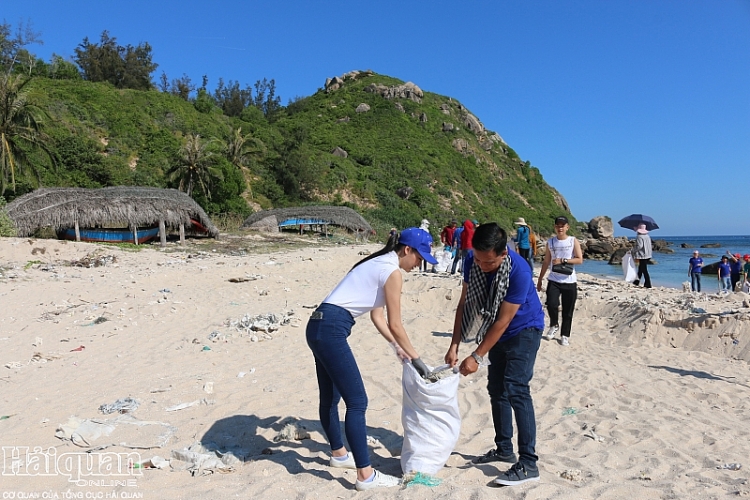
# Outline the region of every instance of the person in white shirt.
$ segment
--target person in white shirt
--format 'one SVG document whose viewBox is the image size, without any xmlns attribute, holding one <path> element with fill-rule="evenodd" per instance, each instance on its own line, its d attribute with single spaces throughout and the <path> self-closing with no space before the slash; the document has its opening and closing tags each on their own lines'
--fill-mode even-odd
<svg viewBox="0 0 750 500">
<path fill-rule="evenodd" d="M 360 491 L 381 487 L 399 486 L 399 479 L 376 471 L 371 466 L 367 444 L 366 423 L 367 395 L 358 366 L 347 340 L 357 317 L 369 312 L 375 328 L 393 347 L 401 360 L 409 360 L 421 376 L 427 376 L 429 371 L 410 341 L 402 323 L 400 302 L 403 279 L 401 270 L 409 272 L 424 261 L 434 264 L 438 263 L 430 253 L 431 235 L 420 228 L 407 228 L 398 235 L 392 235 L 384 248 L 357 263 L 312 314 L 306 329 L 307 343 L 314 355 L 320 396 L 319 413 L 322 426 L 331 446 L 330 466 L 358 470 L 354 488 Z M 345 427 L 346 435 L 352 454 L 348 453 L 342 441 L 337 403 L 343 398 L 346 406 Z"/>
</svg>

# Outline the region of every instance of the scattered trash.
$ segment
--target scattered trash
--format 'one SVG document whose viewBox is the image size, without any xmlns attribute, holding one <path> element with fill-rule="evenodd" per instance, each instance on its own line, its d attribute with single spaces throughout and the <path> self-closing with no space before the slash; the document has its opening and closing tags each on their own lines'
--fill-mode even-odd
<svg viewBox="0 0 750 500">
<path fill-rule="evenodd" d="M 262 275 L 253 275 L 249 276 L 235 278 L 231 278 L 227 281 L 234 283 L 240 283 L 254 281 L 260 279 L 264 278 L 263 277 Z"/>
<path fill-rule="evenodd" d="M 436 477 L 426 474 L 420 472 L 412 473 L 405 474 L 401 483 L 404 484 L 408 487 L 419 485 L 430 487 L 434 487 L 439 486 L 442 482 L 442 480 Z"/>
<path fill-rule="evenodd" d="M 216 472 L 224 473 L 233 472 L 240 463 L 241 465 L 241 460 L 231 452 L 223 453 L 217 450 L 211 450 L 207 448 L 200 443 L 196 442 L 188 448 L 172 451 L 172 460 L 170 464 L 173 468 L 179 470 L 180 466 L 174 462 L 177 461 L 185 462 L 183 468 L 189 471 L 193 476 L 210 474 Z"/>
<path fill-rule="evenodd" d="M 278 330 L 282 326 L 289 325 L 294 317 L 294 311 L 290 311 L 280 316 L 273 313 L 264 314 L 253 316 L 246 314 L 240 319 L 236 321 L 230 321 L 230 326 L 237 328 L 237 330 L 246 332 L 253 331 L 262 331 L 268 333 Z"/>
<path fill-rule="evenodd" d="M 319 304 L 313 304 L 311 305 L 302 305 L 303 308 L 310 309 L 317 309 L 318 305 Z"/>
<path fill-rule="evenodd" d="M 121 413 L 128 413 L 134 411 L 139 407 L 140 403 L 136 400 L 129 397 L 116 400 L 113 404 L 102 404 L 98 409 L 104 414 L 110 414 L 116 412 Z"/>
<path fill-rule="evenodd" d="M 106 265 L 115 263 L 117 260 L 115 256 L 111 255 L 96 256 L 95 254 L 90 254 L 78 260 L 70 261 L 70 265 L 74 267 L 84 267 L 88 268 L 106 266 Z"/>
<path fill-rule="evenodd" d="M 85 346 L 81 345 L 80 346 L 71 350 L 70 352 L 79 352 L 84 350 L 85 348 Z"/>
<path fill-rule="evenodd" d="M 273 439 L 274 442 L 298 440 L 310 439 L 310 434 L 305 427 L 299 425 L 295 420 L 287 423 Z"/>
<path fill-rule="evenodd" d="M 208 346 L 203 346 L 202 351 L 209 351 L 212 349 Z"/>
<path fill-rule="evenodd" d="M 690 312 L 696 314 L 706 314 L 707 312 L 704 308 L 698 307 L 693 307 Z"/>
<path fill-rule="evenodd" d="M 150 393 L 158 393 L 167 392 L 172 390 L 172 386 L 170 385 L 169 387 L 163 388 L 158 388 L 150 390 Z"/>
<path fill-rule="evenodd" d="M 717 466 L 717 469 L 723 469 L 735 471 L 740 470 L 743 466 L 739 463 L 726 463 L 720 466 Z"/>
<path fill-rule="evenodd" d="M 213 382 L 206 382 L 203 387 L 204 392 L 205 392 L 208 394 L 212 394 L 213 392 Z"/>
<path fill-rule="evenodd" d="M 23 367 L 24 366 L 22 363 L 14 361 L 13 361 L 5 364 L 4 366 L 9 369 L 19 369 Z"/>
<path fill-rule="evenodd" d="M 582 479 L 582 472 L 577 469 L 569 469 L 563 471 L 559 474 L 561 478 L 574 482 L 580 482 Z"/>
<path fill-rule="evenodd" d="M 217 342 L 223 339 L 221 339 L 222 335 L 220 331 L 215 330 L 208 335 L 208 340 L 213 342 Z"/>
<path fill-rule="evenodd" d="M 166 408 L 165 407 L 165 411 L 169 412 L 181 410 L 190 407 L 201 404 L 201 400 L 195 400 L 191 402 L 182 403 Z"/>
<path fill-rule="evenodd" d="M 6 420 L 12 417 L 13 416 L 15 416 L 15 414 L 11 414 L 13 415 L 4 415 L 0 416 L 0 420 Z"/>
<path fill-rule="evenodd" d="M 159 456 L 155 456 L 151 458 L 138 463 L 133 464 L 133 468 L 150 469 L 164 469 L 170 466 L 170 461 L 163 458 Z"/>
<path fill-rule="evenodd" d="M 246 374 L 246 372 L 239 372 L 237 376 L 237 378 L 243 378 Z"/>
<path fill-rule="evenodd" d="M 563 416 L 572 415 L 579 413 L 581 411 L 574 407 L 567 407 L 563 410 L 562 414 Z"/>
<path fill-rule="evenodd" d="M 425 377 L 425 381 L 429 383 L 434 383 L 440 380 L 459 372 L 457 367 L 446 366 L 441 369 L 437 369 L 431 372 Z"/>
<path fill-rule="evenodd" d="M 598 442 L 603 442 L 606 440 L 601 436 L 598 435 L 592 430 L 584 434 L 584 437 L 588 437 Z"/>
<path fill-rule="evenodd" d="M 95 419 L 83 419 L 74 416 L 70 417 L 66 423 L 59 426 L 55 434 L 57 438 L 70 441 L 77 446 L 97 450 L 105 449 L 111 446 L 119 446 L 136 449 L 146 449 L 164 447 L 176 432 L 176 428 L 167 423 L 150 421 L 141 421 L 129 414 L 124 414 L 108 420 Z"/>
<path fill-rule="evenodd" d="M 165 288 L 158 291 L 161 293 L 171 293 L 171 290 L 167 288 Z M 158 458 L 160 457 L 155 457 Z"/>
</svg>

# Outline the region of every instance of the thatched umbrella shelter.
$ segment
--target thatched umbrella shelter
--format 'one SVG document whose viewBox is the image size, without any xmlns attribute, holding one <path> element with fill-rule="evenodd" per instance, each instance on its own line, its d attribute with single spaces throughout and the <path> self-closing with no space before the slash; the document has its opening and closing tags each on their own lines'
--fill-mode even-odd
<svg viewBox="0 0 750 500">
<path fill-rule="evenodd" d="M 166 227 L 180 228 L 180 242 L 184 241 L 184 229 L 199 224 L 213 237 L 218 237 L 220 231 L 213 224 L 203 209 L 188 195 L 178 190 L 147 187 L 118 186 L 98 189 L 76 188 L 43 188 L 15 199 L 4 208 L 15 225 L 19 236 L 28 236 L 41 227 L 51 227 L 57 230 L 75 228 L 78 241 L 79 228 L 99 227 L 117 224 L 123 224 L 134 230 L 139 226 L 152 226 L 159 224 L 162 245 L 166 244 Z"/>
<path fill-rule="evenodd" d="M 277 231 L 279 227 L 291 225 L 321 225 L 325 227 L 332 225 L 340 226 L 355 232 L 371 233 L 373 229 L 364 218 L 351 208 L 338 206 L 305 206 L 299 207 L 279 208 L 257 212 L 249 216 L 242 224 L 242 228 L 261 230 L 270 230 Z"/>
</svg>

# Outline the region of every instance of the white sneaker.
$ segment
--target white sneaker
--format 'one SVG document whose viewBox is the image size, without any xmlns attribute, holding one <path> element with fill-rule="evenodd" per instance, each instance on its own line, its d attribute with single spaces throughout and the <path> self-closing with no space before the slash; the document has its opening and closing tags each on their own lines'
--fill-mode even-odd
<svg viewBox="0 0 750 500">
<path fill-rule="evenodd" d="M 356 469 L 356 466 L 354 458 L 352 454 L 349 452 L 345 460 L 339 460 L 332 456 L 330 457 L 329 464 L 330 467 L 338 468 L 351 469 Z"/>
<path fill-rule="evenodd" d="M 374 472 L 374 476 L 371 481 L 364 481 L 356 480 L 355 485 L 355 489 L 358 491 L 363 491 L 378 488 L 386 487 L 386 488 L 399 486 L 401 482 L 398 478 L 380 472 L 376 470 Z"/>
<path fill-rule="evenodd" d="M 553 325 L 555 326 L 550 326 L 546 335 L 547 340 L 553 340 L 559 330 L 559 326 L 557 325 Z"/>
<path fill-rule="evenodd" d="M 569 338 L 566 336 L 562 336 L 561 339 L 561 345 L 564 346 L 569 346 Z"/>
</svg>

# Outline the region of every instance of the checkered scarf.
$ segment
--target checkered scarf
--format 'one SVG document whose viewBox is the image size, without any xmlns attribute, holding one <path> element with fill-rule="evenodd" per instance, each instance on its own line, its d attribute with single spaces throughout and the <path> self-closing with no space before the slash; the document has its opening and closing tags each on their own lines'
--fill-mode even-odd
<svg viewBox="0 0 750 500">
<path fill-rule="evenodd" d="M 500 306 L 508 291 L 510 274 L 512 265 L 509 253 L 499 267 L 490 287 L 487 287 L 487 277 L 474 262 L 470 271 L 466 301 L 464 305 L 461 326 L 462 341 L 467 342 L 475 340 L 477 344 L 481 343 L 490 326 L 495 322 L 498 315 Z"/>
</svg>

